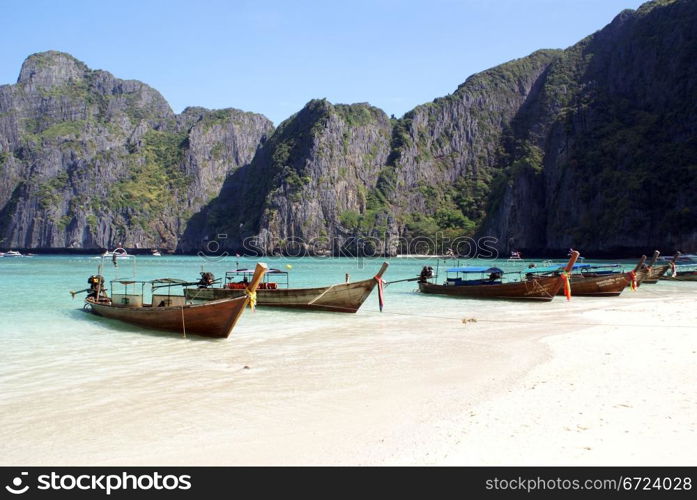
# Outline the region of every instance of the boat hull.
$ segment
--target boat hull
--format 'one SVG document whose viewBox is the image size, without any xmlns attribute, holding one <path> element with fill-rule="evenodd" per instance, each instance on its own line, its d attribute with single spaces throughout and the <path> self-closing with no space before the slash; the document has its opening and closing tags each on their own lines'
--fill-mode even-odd
<svg viewBox="0 0 697 500">
<path fill-rule="evenodd" d="M 199 304 L 188 304 L 183 306 L 161 307 L 153 307 L 149 305 L 141 307 L 129 307 L 95 302 L 91 297 L 85 300 L 94 314 L 100 316 L 147 328 L 215 338 L 228 338 L 248 302 L 247 296 L 230 300 L 221 300 Z"/>
<path fill-rule="evenodd" d="M 678 272 L 676 276 L 672 276 L 668 275 L 666 276 L 662 276 L 658 279 L 669 281 L 697 281 L 697 271 L 688 271 L 686 272 Z"/>
<path fill-rule="evenodd" d="M 660 278 L 664 275 L 670 266 L 666 264 L 667 265 L 655 265 L 650 268 L 645 278 L 643 279 L 642 284 L 656 284 Z"/>
<path fill-rule="evenodd" d="M 291 308 L 353 313 L 357 312 L 377 284 L 376 279 L 372 278 L 367 280 L 351 283 L 336 284 L 327 287 L 278 289 L 256 289 L 257 300 L 256 305 L 262 307 L 270 307 Z M 187 300 L 215 300 L 233 298 L 244 296 L 244 290 L 221 288 L 204 288 L 202 289 L 187 289 L 185 293 Z"/>
<path fill-rule="evenodd" d="M 624 272 L 612 275 L 587 277 L 575 275 L 572 276 L 570 284 L 572 296 L 619 296 L 628 284 L 628 279 Z M 563 291 L 558 294 L 563 294 Z"/>
<path fill-rule="evenodd" d="M 441 285 L 425 282 L 419 282 L 419 289 L 421 293 L 437 294 L 467 298 L 484 299 L 513 300 L 551 301 L 562 288 L 562 277 L 556 277 L 546 277 L 517 282 L 483 285 Z"/>
</svg>

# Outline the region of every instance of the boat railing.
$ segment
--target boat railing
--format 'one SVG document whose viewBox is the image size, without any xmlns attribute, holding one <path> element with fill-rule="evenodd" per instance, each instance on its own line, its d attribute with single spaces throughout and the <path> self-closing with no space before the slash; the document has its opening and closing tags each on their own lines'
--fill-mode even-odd
<svg viewBox="0 0 697 500">
<path fill-rule="evenodd" d="M 111 300 L 113 305 L 128 307 L 143 307 L 147 305 L 145 300 L 146 294 L 146 287 L 149 285 L 150 304 L 157 307 L 170 306 L 181 306 L 186 304 L 186 300 L 184 294 L 174 293 L 172 288 L 194 286 L 198 282 L 190 282 L 182 280 L 170 278 L 162 278 L 153 280 L 128 280 L 118 279 L 110 281 L 110 290 Z"/>
<path fill-rule="evenodd" d="M 268 270 L 258 288 L 264 289 L 289 288 L 289 272 L 273 268 Z M 224 288 L 244 288 L 254 274 L 254 269 L 242 269 L 225 272 Z"/>
</svg>

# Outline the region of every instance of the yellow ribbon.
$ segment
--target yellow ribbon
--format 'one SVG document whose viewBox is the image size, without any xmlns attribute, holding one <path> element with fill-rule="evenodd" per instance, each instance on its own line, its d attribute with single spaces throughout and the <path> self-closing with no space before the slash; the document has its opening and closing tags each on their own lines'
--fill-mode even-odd
<svg viewBox="0 0 697 500">
<path fill-rule="evenodd" d="M 254 312 L 256 304 L 257 300 L 257 296 L 256 291 L 251 291 L 247 288 L 245 288 L 245 293 L 247 297 L 249 300 L 249 305 L 250 307 Z"/>
</svg>

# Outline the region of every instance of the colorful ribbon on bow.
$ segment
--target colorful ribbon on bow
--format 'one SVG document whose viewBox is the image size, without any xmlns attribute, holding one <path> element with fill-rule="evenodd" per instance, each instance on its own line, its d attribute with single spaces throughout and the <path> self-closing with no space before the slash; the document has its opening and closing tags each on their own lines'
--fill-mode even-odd
<svg viewBox="0 0 697 500">
<path fill-rule="evenodd" d="M 379 276 L 374 276 L 375 281 L 376 280 L 378 287 L 378 291 L 379 307 L 381 313 L 383 311 L 384 301 L 384 286 L 383 288 L 384 280 Z"/>
<path fill-rule="evenodd" d="M 567 301 L 571 301 L 571 290 L 570 279 L 569 275 L 566 271 L 562 271 L 562 278 L 564 281 L 564 294 L 566 297 Z"/>
<path fill-rule="evenodd" d="M 631 287 L 632 291 L 636 291 L 638 287 L 637 276 L 636 272 L 631 270 L 628 274 L 630 279 Z"/>
<path fill-rule="evenodd" d="M 253 312 L 255 310 L 257 300 L 257 296 L 256 291 L 252 291 L 247 288 L 245 288 L 245 294 L 249 300 L 249 305 Z"/>
</svg>

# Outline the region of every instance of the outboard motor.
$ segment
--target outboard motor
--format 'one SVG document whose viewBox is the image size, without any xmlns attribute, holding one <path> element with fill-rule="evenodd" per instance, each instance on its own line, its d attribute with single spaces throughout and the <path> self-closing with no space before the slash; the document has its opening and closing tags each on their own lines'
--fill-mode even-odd
<svg viewBox="0 0 697 500">
<path fill-rule="evenodd" d="M 201 272 L 201 277 L 198 283 L 198 288 L 207 288 L 214 284 L 215 280 L 213 273 L 209 272 Z"/>
<path fill-rule="evenodd" d="M 91 286 L 86 297 L 91 297 L 97 300 L 107 297 L 105 288 L 104 287 L 104 277 L 100 275 L 93 275 L 88 278 L 87 283 Z"/>
<path fill-rule="evenodd" d="M 419 276 L 418 282 L 424 283 L 428 281 L 428 279 L 434 278 L 433 277 L 433 268 L 430 266 L 424 266 Z"/>
</svg>

